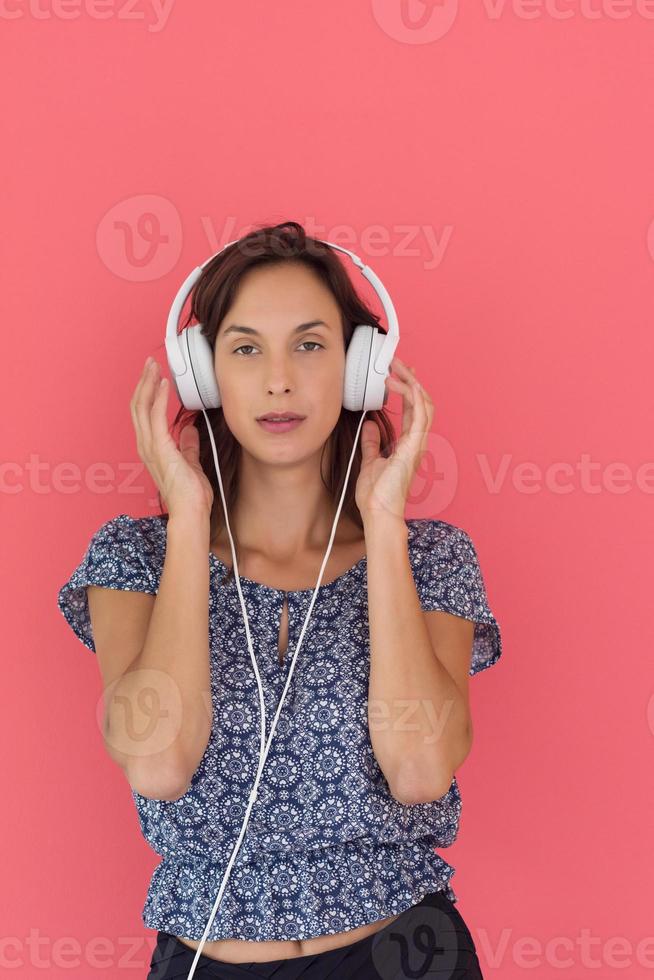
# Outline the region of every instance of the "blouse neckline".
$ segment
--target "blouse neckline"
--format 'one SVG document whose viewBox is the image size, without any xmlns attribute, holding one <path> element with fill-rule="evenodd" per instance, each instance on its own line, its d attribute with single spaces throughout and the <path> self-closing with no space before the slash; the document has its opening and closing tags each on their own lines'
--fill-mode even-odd
<svg viewBox="0 0 654 980">
<path fill-rule="evenodd" d="M 240 584 L 251 588 L 255 588 L 274 595 L 311 595 L 315 589 L 315 585 L 309 588 L 292 590 L 275 588 L 253 580 L 239 574 Z M 361 559 L 337 577 L 326 583 L 321 583 L 318 592 L 325 590 L 331 590 L 335 588 L 351 576 L 357 573 L 367 562 L 367 555 L 364 555 Z M 211 561 L 226 573 L 230 568 L 210 549 L 209 556 Z M 235 575 L 228 584 L 235 588 Z"/>
<path fill-rule="evenodd" d="M 308 596 L 312 594 L 315 589 L 315 585 L 305 589 L 286 590 L 272 587 L 240 575 L 240 582 L 249 588 L 255 588 L 274 595 Z M 367 555 L 364 555 L 361 559 L 337 577 L 326 583 L 321 583 L 318 592 L 333 590 L 353 576 L 357 575 L 367 564 Z M 209 554 L 210 561 L 220 569 L 227 573 L 229 567 L 210 549 Z M 409 537 L 408 541 L 410 546 L 414 529 L 411 521 L 407 519 L 407 524 Z M 228 585 L 235 587 L 234 576 Z"/>
</svg>

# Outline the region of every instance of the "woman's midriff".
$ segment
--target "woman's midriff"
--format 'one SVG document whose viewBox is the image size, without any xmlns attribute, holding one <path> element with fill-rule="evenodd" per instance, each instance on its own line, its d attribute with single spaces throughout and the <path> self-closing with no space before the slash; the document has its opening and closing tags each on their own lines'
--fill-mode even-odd
<svg viewBox="0 0 654 980">
<path fill-rule="evenodd" d="M 378 931 L 397 919 L 400 915 L 394 915 L 355 929 L 330 935 L 318 936 L 307 940 L 267 941 L 262 942 L 234 939 L 205 942 L 202 948 L 202 955 L 218 960 L 231 963 L 263 962 L 314 955 L 354 943 Z M 179 936 L 179 941 L 195 951 L 201 942 Z"/>
</svg>

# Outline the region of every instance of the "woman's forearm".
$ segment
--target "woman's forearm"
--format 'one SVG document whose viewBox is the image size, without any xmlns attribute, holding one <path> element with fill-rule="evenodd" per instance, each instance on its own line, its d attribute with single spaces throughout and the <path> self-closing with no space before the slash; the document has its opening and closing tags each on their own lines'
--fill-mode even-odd
<svg viewBox="0 0 654 980">
<path fill-rule="evenodd" d="M 172 516 L 168 519 L 166 554 L 159 586 L 143 649 L 113 689 L 107 706 L 106 723 L 116 758 L 135 790 L 154 798 L 176 798 L 185 791 L 205 751 L 210 736 L 212 716 L 209 641 L 209 516 L 202 515 Z"/>
<path fill-rule="evenodd" d="M 412 574 L 408 550 L 406 523 L 395 518 L 378 517 L 364 520 L 367 556 L 368 598 L 370 633 L 370 667 L 368 719 L 373 752 L 394 796 L 406 803 L 437 799 L 446 792 L 452 779 L 451 760 L 464 754 L 462 747 L 468 740 L 468 713 L 457 685 L 434 651 Z"/>
</svg>

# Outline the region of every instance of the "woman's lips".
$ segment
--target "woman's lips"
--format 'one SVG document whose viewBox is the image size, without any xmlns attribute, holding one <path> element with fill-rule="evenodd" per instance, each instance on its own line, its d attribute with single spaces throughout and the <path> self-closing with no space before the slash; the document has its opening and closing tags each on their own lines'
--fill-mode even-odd
<svg viewBox="0 0 654 980">
<path fill-rule="evenodd" d="M 287 421 L 281 421 L 277 422 L 266 419 L 258 419 L 258 424 L 268 432 L 279 433 L 290 431 L 298 427 L 305 419 L 294 419 Z"/>
</svg>

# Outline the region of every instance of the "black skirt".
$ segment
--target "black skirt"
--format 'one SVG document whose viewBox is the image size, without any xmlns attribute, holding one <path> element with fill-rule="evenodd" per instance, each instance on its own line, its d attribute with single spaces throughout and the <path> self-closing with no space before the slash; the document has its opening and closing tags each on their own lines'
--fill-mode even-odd
<svg viewBox="0 0 654 980">
<path fill-rule="evenodd" d="M 317 954 L 264 962 L 229 963 L 200 954 L 192 980 L 245 980 L 248 976 L 271 980 L 372 980 L 483 980 L 472 935 L 454 903 L 441 892 L 427 894 L 417 905 L 405 911 L 395 920 L 377 932 L 356 942 Z M 188 977 L 196 952 L 165 931 L 159 930 L 147 980 L 181 980 Z"/>
</svg>

